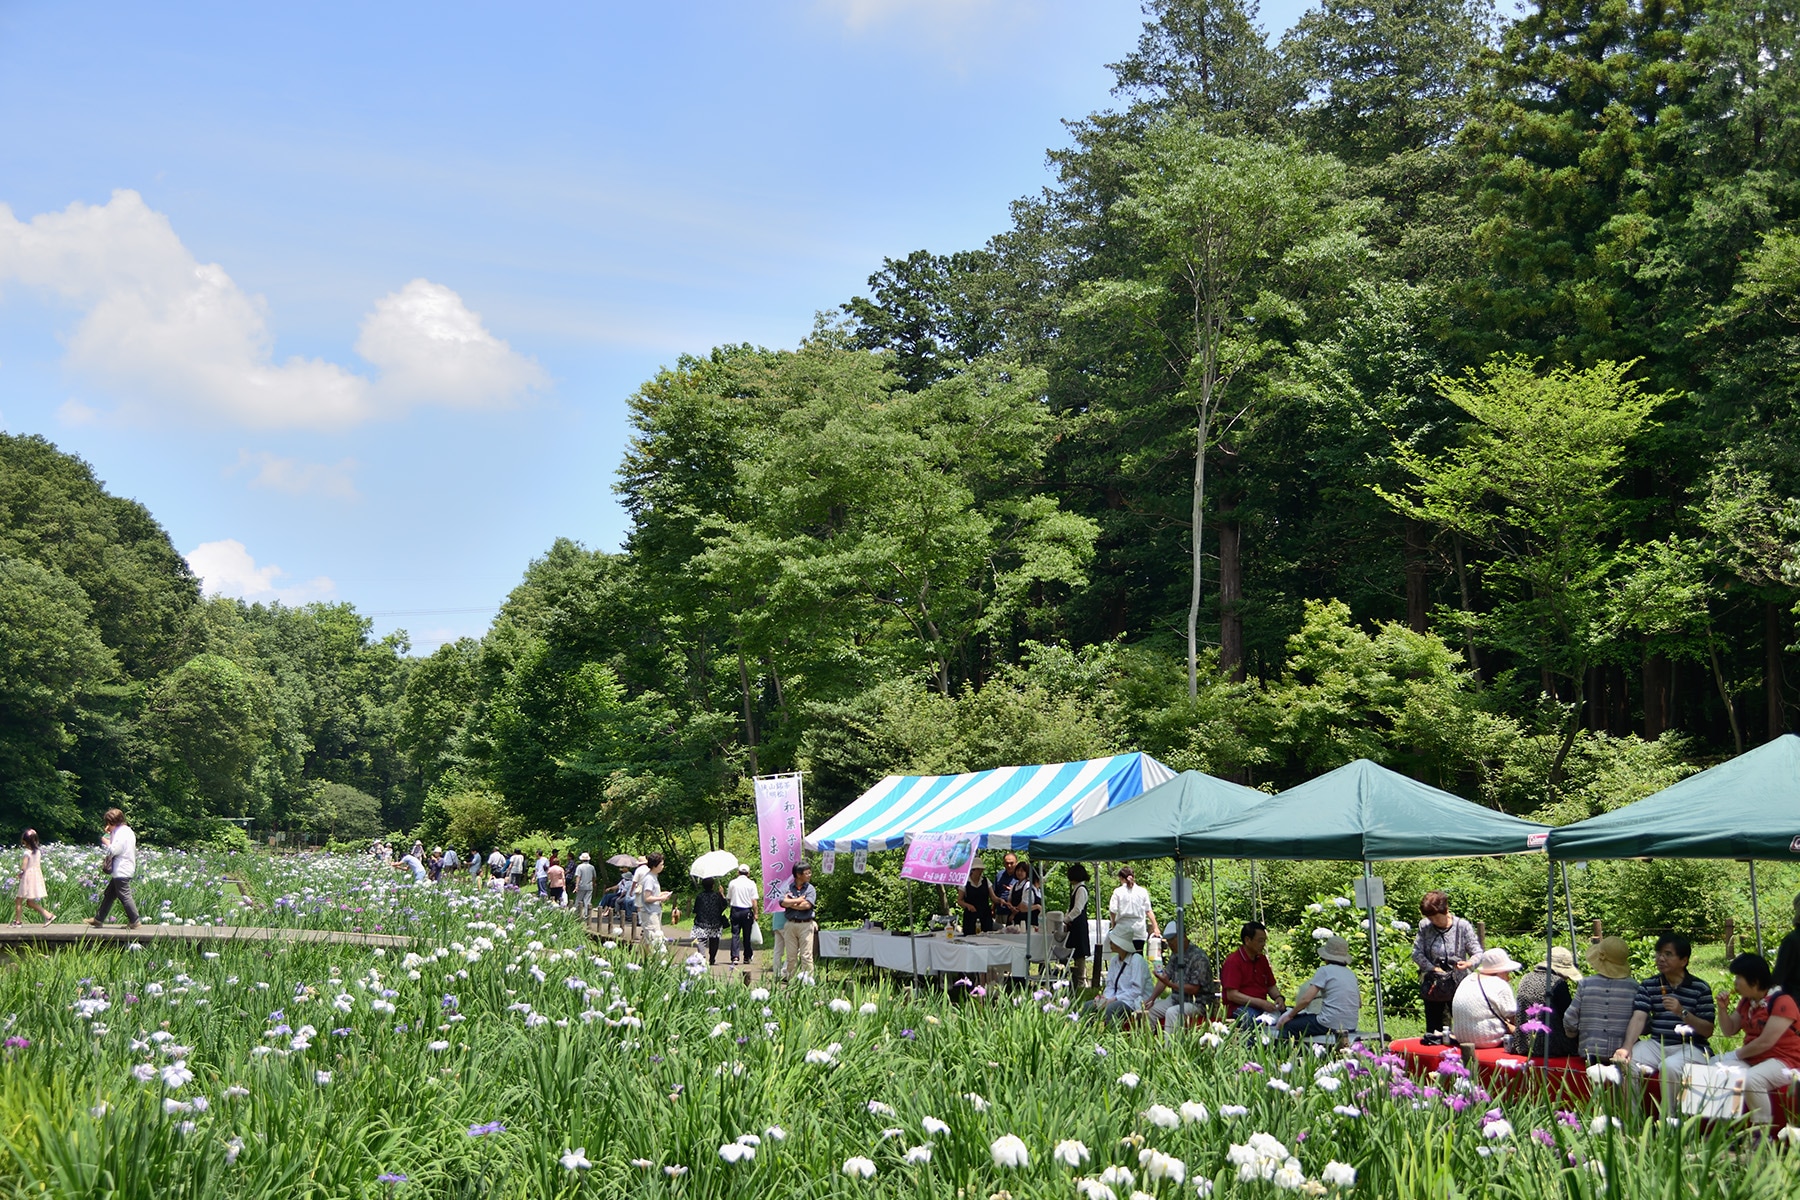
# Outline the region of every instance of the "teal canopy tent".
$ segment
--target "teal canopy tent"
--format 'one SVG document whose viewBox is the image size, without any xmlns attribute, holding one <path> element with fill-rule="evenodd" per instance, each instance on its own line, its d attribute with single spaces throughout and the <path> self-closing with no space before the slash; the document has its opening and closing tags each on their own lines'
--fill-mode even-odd
<svg viewBox="0 0 1800 1200">
<path fill-rule="evenodd" d="M 1194 856 L 1186 846 L 1198 832 L 1242 815 L 1271 798 L 1267 793 L 1189 770 L 1081 823 L 1030 842 L 1029 847 L 1033 859 L 1053 861 L 1131 861 L 1166 858 L 1175 860 L 1178 880 L 1184 878 L 1184 860 Z M 1218 918 L 1216 881 L 1213 885 L 1213 954 L 1217 956 Z"/>
<path fill-rule="evenodd" d="M 1548 840 L 1551 857 L 1560 860 L 1648 857 L 1800 860 L 1800 736 L 1785 734 L 1763 745 L 1624 807 L 1555 829 Z"/>
<path fill-rule="evenodd" d="M 1210 858 L 1361 861 L 1366 881 L 1371 879 L 1373 861 L 1504 855 L 1543 849 L 1549 827 L 1496 811 L 1412 779 L 1367 760 L 1360 759 L 1279 794 L 1232 821 L 1200 832 L 1189 842 L 1193 854 Z M 1374 975 L 1378 1032 L 1385 1041 L 1385 1013 L 1372 896 L 1367 924 Z"/>
<path fill-rule="evenodd" d="M 1139 796 L 1056 833 L 1029 841 L 1029 852 L 1034 859 L 1057 861 L 1131 861 L 1163 858 L 1182 859 L 1196 856 L 1191 848 L 1194 837 L 1204 830 L 1234 819 L 1272 798 L 1266 793 L 1190 770 L 1146 791 Z"/>
<path fill-rule="evenodd" d="M 1559 861 L 1648 857 L 1748 860 L 1759 953 L 1762 946 L 1759 898 L 1756 891 L 1755 864 L 1757 860 L 1800 861 L 1800 736 L 1787 734 L 1624 807 L 1553 830 L 1548 841 L 1551 859 Z"/>
<path fill-rule="evenodd" d="M 1484 856 L 1519 853 L 1543 848 L 1548 827 L 1505 814 L 1422 783 L 1362 758 L 1280 793 L 1233 821 L 1199 832 L 1191 841 L 1191 853 L 1208 857 L 1297 860 L 1372 861 Z"/>
</svg>

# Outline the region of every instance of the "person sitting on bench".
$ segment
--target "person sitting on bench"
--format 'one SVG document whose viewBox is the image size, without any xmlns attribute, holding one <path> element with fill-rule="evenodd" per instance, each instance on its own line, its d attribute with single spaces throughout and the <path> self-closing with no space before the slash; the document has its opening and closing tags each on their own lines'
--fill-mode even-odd
<svg viewBox="0 0 1800 1200">
<path fill-rule="evenodd" d="M 1318 950 L 1323 964 L 1301 988 L 1293 1005 L 1277 1019 L 1276 1027 L 1282 1036 L 1294 1038 L 1324 1034 L 1342 1034 L 1352 1032 L 1357 1028 L 1361 1008 L 1360 985 L 1354 973 L 1349 969 L 1350 949 L 1344 938 L 1335 935 L 1325 939 Z M 1321 1003 L 1317 1013 L 1305 1011 L 1316 1001 Z"/>
</svg>

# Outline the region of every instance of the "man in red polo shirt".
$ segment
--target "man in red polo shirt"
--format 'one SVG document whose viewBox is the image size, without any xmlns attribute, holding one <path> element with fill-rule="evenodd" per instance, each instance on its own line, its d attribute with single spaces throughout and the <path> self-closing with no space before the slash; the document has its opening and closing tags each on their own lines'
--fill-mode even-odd
<svg viewBox="0 0 1800 1200">
<path fill-rule="evenodd" d="M 1228 1017 L 1249 1025 L 1261 1013 L 1279 1014 L 1286 1008 L 1285 1001 L 1278 987 L 1271 963 L 1266 954 L 1268 935 L 1265 925 L 1253 921 L 1242 925 L 1240 947 L 1225 957 L 1221 966 L 1220 981 Z"/>
</svg>

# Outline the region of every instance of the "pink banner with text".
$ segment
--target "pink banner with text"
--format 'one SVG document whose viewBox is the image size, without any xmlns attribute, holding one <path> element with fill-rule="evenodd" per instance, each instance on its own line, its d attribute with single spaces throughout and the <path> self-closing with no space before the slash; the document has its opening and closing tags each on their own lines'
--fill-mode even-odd
<svg viewBox="0 0 1800 1200">
<path fill-rule="evenodd" d="M 803 848 L 802 784 L 800 775 L 771 776 L 754 779 L 765 911 L 771 913 L 779 911 L 777 886 L 790 882 L 794 864 L 801 860 Z"/>
<path fill-rule="evenodd" d="M 932 884 L 961 887 L 966 884 L 973 864 L 975 835 L 954 833 L 920 833 L 912 836 L 900 874 L 904 878 Z"/>
</svg>

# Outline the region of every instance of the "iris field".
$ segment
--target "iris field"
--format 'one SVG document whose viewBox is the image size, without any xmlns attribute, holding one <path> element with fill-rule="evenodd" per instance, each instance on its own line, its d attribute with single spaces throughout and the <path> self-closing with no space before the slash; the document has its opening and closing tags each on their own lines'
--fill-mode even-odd
<svg viewBox="0 0 1800 1200">
<path fill-rule="evenodd" d="M 1606 1085 L 1577 1110 L 1546 1100 L 1494 1100 L 1464 1077 L 1410 1080 L 1390 1057 L 1249 1044 L 1200 1030 L 1176 1043 L 1068 1019 L 1077 1002 L 1067 989 L 909 993 L 856 972 L 832 967 L 816 982 L 753 988 L 686 965 L 677 949 L 664 964 L 589 940 L 572 917 L 529 896 L 453 886 L 416 887 L 364 859 L 146 853 L 138 887 L 147 921 L 270 922 L 412 935 L 414 952 L 306 943 L 19 952 L 1 969 L 0 1195 L 102 1197 L 591 1197 L 858 1196 L 1162 1198 L 1203 1195 L 1781 1197 L 1800 1191 L 1800 1157 L 1784 1137 L 1754 1144 L 1741 1130 L 1646 1118 L 1624 1087 Z M 74 918 L 96 882 L 93 851 L 55 849 L 45 856 L 54 908 Z M 255 908 L 219 879 L 227 871 L 248 881 Z"/>
</svg>

